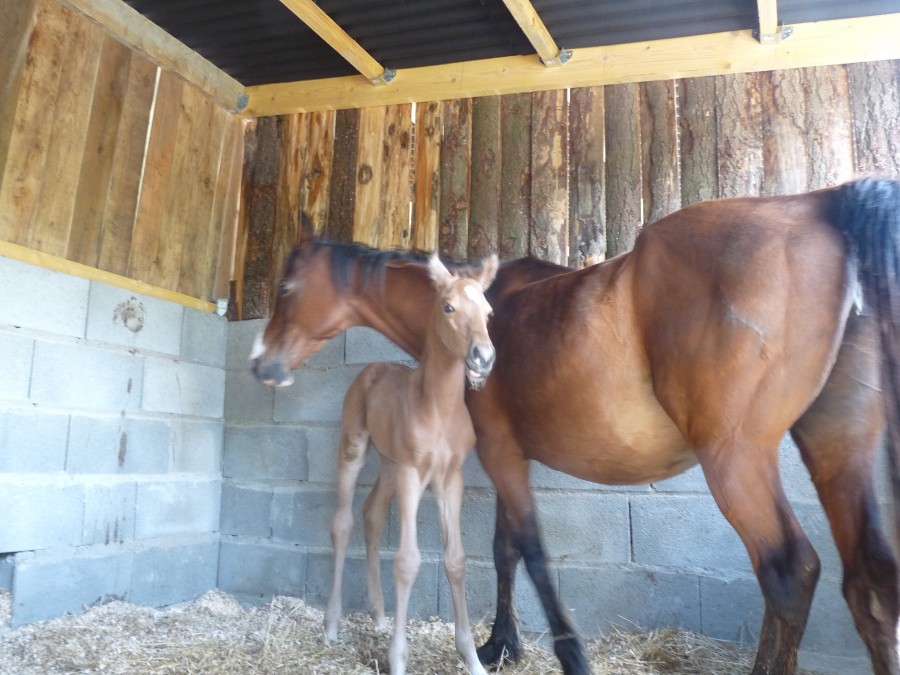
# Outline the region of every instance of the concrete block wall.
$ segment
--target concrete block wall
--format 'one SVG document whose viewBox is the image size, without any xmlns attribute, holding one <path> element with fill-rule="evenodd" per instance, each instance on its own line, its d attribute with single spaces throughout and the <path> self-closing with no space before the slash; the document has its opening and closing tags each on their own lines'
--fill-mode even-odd
<svg viewBox="0 0 900 675">
<path fill-rule="evenodd" d="M 764 607 L 744 546 L 713 502 L 699 468 L 657 484 L 616 489 L 584 482 L 534 463 L 531 470 L 546 550 L 551 557 L 553 578 L 584 635 L 599 635 L 614 627 L 678 626 L 755 648 Z M 340 408 L 345 389 L 364 363 L 375 360 L 411 361 L 408 356 L 371 329 L 353 329 L 333 339 L 298 372 L 293 387 L 273 390 L 256 383 L 248 371 L 247 354 L 263 320 L 230 324 L 227 382 L 219 587 L 256 602 L 278 592 L 297 596 L 324 607 L 332 579 L 330 527 L 335 507 L 334 491 Z M 795 446 L 788 438 L 782 444 L 782 475 L 792 503 L 824 566 L 802 648 L 801 664 L 825 672 L 847 675 L 872 672 L 840 591 L 841 566 L 825 518 Z M 463 523 L 470 619 L 493 619 L 496 589 L 492 552 L 495 501 L 491 484 L 473 454 L 467 461 Z M 412 597 L 412 611 L 421 616 L 452 617 L 450 596 L 441 561 L 440 529 L 434 504 L 427 493 L 419 512 L 419 539 L 424 561 Z M 361 530 L 361 506 L 378 469 L 372 456 L 361 475 L 355 501 L 355 523 L 344 581 L 344 609 L 366 609 L 364 547 Z M 523 566 L 519 569 L 516 602 L 524 628 L 537 636 L 548 628 L 542 610 Z M 382 542 L 382 576 L 389 608 L 393 606 L 392 553 L 398 540 L 394 508 Z M 888 489 L 886 480 L 878 487 L 886 510 Z"/>
<path fill-rule="evenodd" d="M 12 623 L 18 625 L 75 611 L 112 597 L 155 606 L 188 600 L 216 586 L 224 414 L 227 321 L 220 316 L 0 257 L 0 352 L 5 366 L 0 374 L 0 586 L 12 589 Z"/>
</svg>

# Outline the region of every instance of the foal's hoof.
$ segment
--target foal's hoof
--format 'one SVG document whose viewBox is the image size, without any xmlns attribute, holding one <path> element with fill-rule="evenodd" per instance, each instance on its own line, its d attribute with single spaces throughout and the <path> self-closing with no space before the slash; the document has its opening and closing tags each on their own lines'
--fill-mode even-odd
<svg viewBox="0 0 900 675">
<path fill-rule="evenodd" d="M 384 633 L 388 631 L 388 623 L 385 614 L 377 614 L 373 612 L 372 617 L 374 627 L 377 632 Z"/>
<path fill-rule="evenodd" d="M 506 663 L 514 663 L 519 661 L 522 653 L 521 643 L 517 640 L 511 641 L 498 639 L 492 636 L 489 640 L 476 650 L 480 662 L 486 666 L 494 666 L 499 667 Z"/>
<path fill-rule="evenodd" d="M 325 640 L 328 645 L 332 645 L 336 643 L 338 634 L 338 622 L 331 622 L 326 620 L 325 625 Z"/>
</svg>

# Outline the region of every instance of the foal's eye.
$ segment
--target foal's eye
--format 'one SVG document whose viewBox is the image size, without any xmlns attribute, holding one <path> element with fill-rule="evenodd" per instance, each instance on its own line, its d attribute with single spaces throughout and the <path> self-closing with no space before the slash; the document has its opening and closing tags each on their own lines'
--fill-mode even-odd
<svg viewBox="0 0 900 675">
<path fill-rule="evenodd" d="M 445 314 L 449 314 L 454 313 L 455 309 L 450 303 L 444 305 L 443 310 Z"/>
</svg>

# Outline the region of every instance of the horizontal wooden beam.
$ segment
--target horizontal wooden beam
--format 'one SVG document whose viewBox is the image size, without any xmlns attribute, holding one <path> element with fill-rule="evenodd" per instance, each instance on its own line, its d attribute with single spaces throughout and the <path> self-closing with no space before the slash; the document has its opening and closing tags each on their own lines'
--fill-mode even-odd
<svg viewBox="0 0 900 675">
<path fill-rule="evenodd" d="M 132 8 L 121 0 L 58 0 L 60 4 L 98 23 L 112 37 L 145 57 L 159 67 L 172 72 L 196 87 L 217 104 L 231 112 L 240 112 L 245 108 L 247 101 L 244 86 Z"/>
<path fill-rule="evenodd" d="M 410 102 L 433 101 L 480 96 L 631 82 L 653 81 L 688 77 L 774 70 L 900 58 L 900 13 L 793 25 L 793 36 L 779 44 L 764 46 L 754 39 L 750 30 L 574 50 L 572 58 L 564 68 L 548 69 L 536 57 L 508 57 L 401 70 L 393 81 L 381 87 L 372 87 L 362 76 L 357 76 L 248 87 L 249 103 L 243 116 L 263 116 L 332 109 L 360 108 Z"/>
<path fill-rule="evenodd" d="M 165 289 L 86 265 L 48 254 L 9 242 L 0 240 L 0 256 L 6 257 L 40 267 L 75 276 L 105 283 L 144 295 L 176 303 L 191 308 L 207 312 L 214 312 L 217 308 L 215 303 L 203 300 Z"/>
<path fill-rule="evenodd" d="M 530 0 L 504 0 L 504 3 L 546 66 L 557 66 L 566 62 L 568 56 L 562 58 L 560 49 L 535 10 Z"/>
</svg>

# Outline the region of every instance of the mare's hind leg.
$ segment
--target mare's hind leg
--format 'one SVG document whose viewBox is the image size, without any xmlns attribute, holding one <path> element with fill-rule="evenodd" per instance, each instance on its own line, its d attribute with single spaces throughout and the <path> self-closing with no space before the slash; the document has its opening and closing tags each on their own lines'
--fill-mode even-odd
<svg viewBox="0 0 900 675">
<path fill-rule="evenodd" d="M 370 613 L 376 630 L 383 631 L 387 628 L 383 590 L 381 580 L 380 553 L 380 542 L 390 503 L 394 496 L 396 488 L 396 466 L 394 462 L 381 456 L 381 467 L 375 483 L 363 506 L 364 531 L 366 547 L 367 575 L 367 583 Z"/>
<path fill-rule="evenodd" d="M 522 554 L 513 542 L 512 531 L 507 512 L 502 500 L 498 496 L 497 503 L 493 554 L 497 580 L 497 610 L 490 637 L 478 650 L 479 660 L 486 665 L 499 664 L 503 661 L 517 662 L 522 655 L 522 645 L 513 601 L 517 566 Z"/>
<path fill-rule="evenodd" d="M 884 414 L 878 388 L 878 362 L 870 355 L 878 353 L 877 336 L 865 317 L 850 322 L 837 362 L 821 395 L 791 430 L 800 449 L 831 525 L 832 532 L 843 563 L 843 590 L 859 633 L 869 651 L 875 675 L 900 675 L 896 642 L 896 631 L 900 609 L 898 597 L 898 572 L 895 558 L 881 528 L 874 494 L 873 466 L 880 444 L 884 422 Z"/>
<path fill-rule="evenodd" d="M 334 642 L 337 638 L 340 619 L 342 612 L 342 578 L 348 542 L 353 523 L 352 509 L 353 495 L 359 473 L 364 463 L 367 452 L 369 434 L 364 428 L 353 422 L 354 414 L 345 407 L 345 421 L 340 440 L 337 483 L 338 506 L 333 521 L 331 534 L 334 553 L 334 569 L 332 590 L 325 611 L 325 636 L 327 641 Z"/>
</svg>

